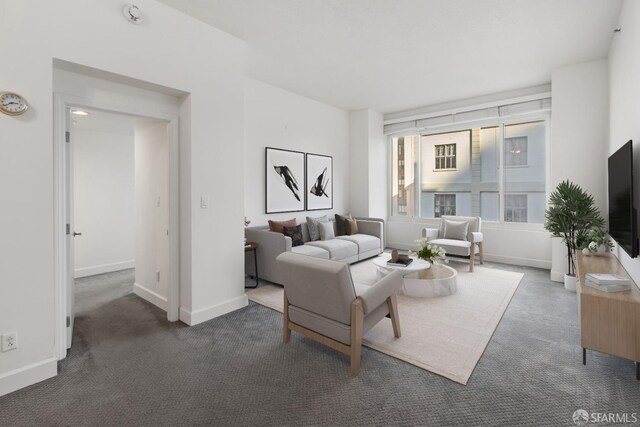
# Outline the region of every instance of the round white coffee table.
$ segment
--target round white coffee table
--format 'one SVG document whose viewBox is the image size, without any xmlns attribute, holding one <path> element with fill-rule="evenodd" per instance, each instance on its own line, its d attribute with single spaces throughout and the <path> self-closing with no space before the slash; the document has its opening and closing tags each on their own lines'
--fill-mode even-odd
<svg viewBox="0 0 640 427">
<path fill-rule="evenodd" d="M 388 265 L 387 263 L 392 257 L 388 254 L 383 254 L 373 259 L 373 264 L 377 267 L 378 275 L 380 278 L 385 276 L 395 270 L 399 270 L 403 272 L 403 276 L 406 276 L 407 274 L 414 273 L 429 269 L 431 265 L 429 262 L 414 257 L 410 257 L 413 261 L 407 266 L 398 266 Z"/>
<path fill-rule="evenodd" d="M 404 276 L 404 283 L 399 293 L 412 297 L 431 298 L 451 295 L 457 292 L 457 271 L 449 266 L 438 264 L 433 264 L 430 269 L 412 273 Z"/>
</svg>

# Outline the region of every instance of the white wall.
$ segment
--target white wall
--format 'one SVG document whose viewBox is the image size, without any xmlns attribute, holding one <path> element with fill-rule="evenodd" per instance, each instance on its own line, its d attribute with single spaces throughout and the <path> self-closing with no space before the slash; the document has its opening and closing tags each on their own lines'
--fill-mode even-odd
<svg viewBox="0 0 640 427">
<path fill-rule="evenodd" d="M 622 30 L 614 36 L 609 57 L 610 120 L 609 144 L 606 150 L 607 158 L 629 140 L 633 140 L 634 172 L 634 196 L 636 209 L 640 209 L 640 122 L 638 118 L 640 110 L 640 43 L 640 29 L 637 24 L 640 20 L 640 2 L 626 0 L 623 6 L 619 26 Z M 631 259 L 623 249 L 617 248 L 614 252 L 636 283 L 640 285 L 640 258 Z M 606 183 L 606 169 L 601 175 L 603 183 Z"/>
<path fill-rule="evenodd" d="M 136 263 L 134 292 L 165 310 L 167 309 L 169 254 L 169 237 L 167 231 L 169 227 L 169 144 L 168 123 L 159 120 L 139 119 L 135 127 L 135 248 Z"/>
<path fill-rule="evenodd" d="M 559 68 L 552 71 L 552 96 L 553 102 L 552 115 L 551 170 L 550 189 L 554 190 L 558 183 L 567 179 L 579 185 L 586 191 L 593 195 L 597 207 L 606 219 L 606 165 L 607 157 L 606 150 L 609 128 L 608 112 L 609 108 L 608 72 L 606 59 Z M 555 238 L 552 250 L 551 280 L 562 281 L 567 268 L 566 248 Z"/>
<path fill-rule="evenodd" d="M 82 277 L 134 267 L 134 152 L 133 129 L 122 128 L 109 132 L 87 129 L 73 130 L 74 170 L 74 216 L 75 231 L 83 233 L 75 239 L 75 277 Z"/>
<path fill-rule="evenodd" d="M 54 353 L 55 306 L 54 265 L 53 121 L 52 84 L 53 62 L 56 58 L 187 93 L 180 106 L 181 288 L 181 319 L 192 325 L 246 305 L 243 272 L 242 226 L 244 176 L 242 166 L 224 159 L 243 159 L 244 97 L 244 42 L 152 0 L 139 0 L 137 4 L 146 16 L 144 24 L 136 27 L 123 19 L 121 3 L 96 0 L 0 1 L 0 23 L 7 33 L 19 33 L 20 37 L 0 37 L 0 50 L 6 63 L 23 64 L 19 67 L 5 67 L 0 74 L 0 87 L 20 93 L 32 106 L 27 114 L 16 118 L 1 116 L 3 154 L 0 158 L 0 194 L 7 209 L 0 209 L 0 222 L 7 225 L 0 246 L 0 276 L 3 284 L 0 288 L 0 333 L 16 331 L 19 335 L 20 348 L 0 355 L 0 396 L 56 374 L 57 362 Z M 215 209 L 203 210 L 198 207 L 201 194 L 216 200 Z M 227 182 L 233 182 L 239 190 L 229 192 Z"/>
<path fill-rule="evenodd" d="M 278 220 L 295 218 L 300 222 L 306 221 L 306 216 L 314 217 L 349 212 L 349 170 L 350 166 L 348 113 L 344 111 L 249 78 L 245 78 L 245 158 L 235 156 L 219 159 L 241 169 L 244 167 L 244 186 L 229 179 L 217 181 L 216 185 L 227 192 L 240 195 L 244 194 L 245 206 L 244 215 L 251 221 L 251 226 L 267 225 L 268 219 Z M 332 156 L 333 160 L 333 209 L 273 214 L 265 215 L 265 146 Z M 243 140 L 229 141 L 229 145 L 243 145 Z M 236 221 L 242 225 L 242 215 Z M 355 162 L 366 162 L 365 158 Z M 217 209 L 225 209 L 221 204 Z"/>
<path fill-rule="evenodd" d="M 351 210 L 353 215 L 363 217 L 386 218 L 388 207 L 388 148 L 383 131 L 383 115 L 371 109 L 349 112 L 350 152 L 352 163 L 350 170 Z"/>
</svg>

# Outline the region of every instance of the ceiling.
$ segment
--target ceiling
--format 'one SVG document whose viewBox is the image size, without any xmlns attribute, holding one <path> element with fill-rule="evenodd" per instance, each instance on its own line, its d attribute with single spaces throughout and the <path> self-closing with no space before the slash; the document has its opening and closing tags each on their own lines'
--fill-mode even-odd
<svg viewBox="0 0 640 427">
<path fill-rule="evenodd" d="M 621 8 L 622 0 L 159 0 L 164 3 L 244 40 L 247 44 L 247 76 L 346 110 L 369 108 L 382 113 L 394 112 L 548 83 L 553 69 L 562 66 L 606 57 Z"/>
<path fill-rule="evenodd" d="M 123 134 L 133 136 L 134 134 L 137 118 L 133 116 L 90 109 L 82 108 L 81 110 L 89 113 L 89 115 L 83 116 L 71 114 L 71 117 L 74 130 L 78 130 L 104 132 Z M 71 109 L 73 111 L 79 109 Z"/>
</svg>

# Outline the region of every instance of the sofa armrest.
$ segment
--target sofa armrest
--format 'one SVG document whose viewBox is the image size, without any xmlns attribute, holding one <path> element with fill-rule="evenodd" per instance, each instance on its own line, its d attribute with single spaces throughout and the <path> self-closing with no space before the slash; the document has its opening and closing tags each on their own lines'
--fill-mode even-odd
<svg viewBox="0 0 640 427">
<path fill-rule="evenodd" d="M 382 220 L 362 218 L 356 220 L 358 228 L 358 233 L 374 236 L 380 239 L 381 251 L 384 251 L 385 246 L 384 237 L 384 224 Z"/>
<path fill-rule="evenodd" d="M 473 240 L 474 243 L 479 243 L 483 241 L 483 233 L 481 232 L 472 232 Z"/>
<path fill-rule="evenodd" d="M 438 237 L 439 230 L 436 228 L 424 228 L 422 232 L 422 237 L 427 239 L 428 240 L 437 239 Z"/>
<path fill-rule="evenodd" d="M 292 242 L 291 238 L 280 233 L 276 232 L 272 232 L 266 229 L 245 228 L 245 236 L 249 242 L 253 242 L 258 245 L 256 254 L 258 263 L 258 274 L 260 278 L 276 283 L 282 283 L 276 261 L 276 257 L 283 252 L 290 252 L 292 249 Z M 245 262 L 245 273 L 255 275 L 254 267 L 252 262 Z"/>
<path fill-rule="evenodd" d="M 368 289 L 358 296 L 362 301 L 364 314 L 368 314 L 385 302 L 391 295 L 394 295 L 403 283 L 403 276 L 401 270 L 396 270 L 391 273 L 370 287 Z"/>
</svg>

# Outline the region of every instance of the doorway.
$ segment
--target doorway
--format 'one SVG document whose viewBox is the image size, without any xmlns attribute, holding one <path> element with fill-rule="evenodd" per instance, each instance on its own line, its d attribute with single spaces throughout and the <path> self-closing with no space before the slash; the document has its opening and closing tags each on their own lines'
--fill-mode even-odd
<svg viewBox="0 0 640 427">
<path fill-rule="evenodd" d="M 64 358 L 72 342 L 75 308 L 74 283 L 76 277 L 85 277 L 135 267 L 134 293 L 166 311 L 168 321 L 178 321 L 179 293 L 179 256 L 178 133 L 176 117 L 143 116 L 121 109 L 107 108 L 95 103 L 85 102 L 55 95 L 56 205 L 56 263 L 57 303 L 56 352 L 59 360 Z"/>
</svg>

